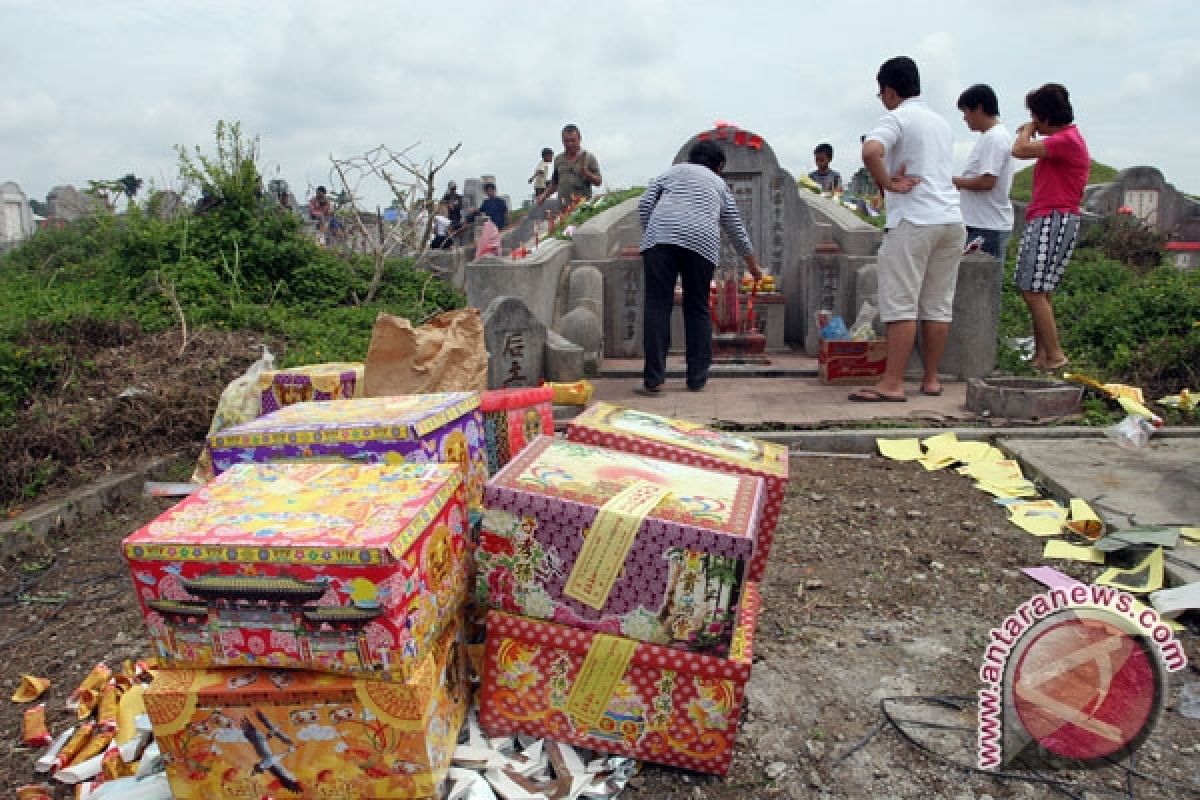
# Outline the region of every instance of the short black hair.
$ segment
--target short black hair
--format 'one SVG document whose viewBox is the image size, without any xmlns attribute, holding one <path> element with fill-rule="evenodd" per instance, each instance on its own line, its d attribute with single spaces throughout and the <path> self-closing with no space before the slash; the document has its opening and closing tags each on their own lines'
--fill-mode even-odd
<svg viewBox="0 0 1200 800">
<path fill-rule="evenodd" d="M 541 156 L 544 157 L 547 155 L 553 156 L 554 152 L 550 147 L 544 147 L 541 152 Z"/>
<path fill-rule="evenodd" d="M 325 186 L 319 186 L 315 189 L 317 193 L 324 193 L 327 191 Z"/>
<path fill-rule="evenodd" d="M 994 117 L 999 116 L 998 100 L 993 89 L 985 84 L 975 84 L 963 91 L 957 101 L 957 108 L 962 111 L 973 110 L 982 108 L 985 114 Z"/>
<path fill-rule="evenodd" d="M 881 91 L 889 87 L 895 90 L 898 96 L 903 99 L 919 96 L 921 92 L 919 73 L 916 63 L 908 56 L 898 56 L 885 61 L 880 67 L 876 77 L 877 82 Z"/>
<path fill-rule="evenodd" d="M 579 129 L 577 125 L 573 123 L 569 123 L 564 126 L 562 130 L 562 134 L 568 133 L 572 133 L 581 134 Z"/>
<path fill-rule="evenodd" d="M 714 172 L 719 172 L 723 167 L 726 161 L 725 155 L 720 145 L 710 140 L 702 140 L 696 142 L 689 150 L 687 159 L 688 163 L 700 165 L 708 168 Z"/>
<path fill-rule="evenodd" d="M 482 184 L 482 187 L 485 191 L 490 188 L 492 189 L 496 189 L 496 184 L 490 181 Z"/>
<path fill-rule="evenodd" d="M 1059 126 L 1071 124 L 1074 119 L 1073 110 L 1069 100 L 1069 94 L 1066 88 L 1060 84 L 1054 83 L 1048 83 L 1031 91 L 1026 95 L 1025 102 L 1027 108 L 1034 117 L 1051 125 Z"/>
<path fill-rule="evenodd" d="M 833 160 L 834 151 L 832 145 L 828 143 L 820 143 L 814 148 L 813 155 L 824 154 L 829 160 Z"/>
</svg>

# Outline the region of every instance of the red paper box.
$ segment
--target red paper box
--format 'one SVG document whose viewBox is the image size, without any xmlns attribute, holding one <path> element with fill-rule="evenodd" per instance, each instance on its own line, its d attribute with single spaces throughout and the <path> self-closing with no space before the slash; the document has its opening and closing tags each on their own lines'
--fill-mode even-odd
<svg viewBox="0 0 1200 800">
<path fill-rule="evenodd" d="M 604 706 L 604 713 L 596 727 L 579 724 L 567 710 L 568 699 L 594 639 L 593 633 L 496 611 L 488 614 L 486 652 L 479 719 L 488 735 L 526 734 L 553 739 L 597 750 L 702 772 L 727 774 L 731 762 L 746 681 L 751 671 L 753 633 L 761 605 L 756 584 L 748 584 L 730 658 L 719 658 L 638 642 L 632 658 Z"/>
<path fill-rule="evenodd" d="M 166 762 L 167 775 L 175 800 L 257 800 L 264 797 L 345 800 L 392 800 L 433 797 L 446 774 L 466 711 L 469 693 L 461 644 L 456 626 L 450 626 L 407 683 L 392 683 L 311 672 L 260 669 L 160 670 L 144 694 L 145 707 Z"/>
<path fill-rule="evenodd" d="M 875 378 L 882 375 L 886 366 L 887 352 L 886 340 L 859 341 L 847 340 L 820 340 L 818 352 L 818 379 L 823 384 L 834 384 L 863 385 L 873 383 Z"/>
<path fill-rule="evenodd" d="M 538 436 L 544 434 L 552 435 L 554 431 L 553 408 L 553 388 L 548 387 L 487 390 L 482 395 L 480 406 L 483 417 L 489 474 L 494 474 L 526 446 Z"/>
<path fill-rule="evenodd" d="M 584 629 L 693 650 L 725 654 L 731 642 L 743 589 L 745 568 L 753 554 L 763 496 L 763 481 L 756 476 L 727 474 L 543 436 L 537 439 L 486 484 L 486 507 L 475 557 L 477 599 L 486 606 Z M 578 564 L 590 562 L 583 548 L 604 503 L 632 485 L 647 485 L 671 491 L 639 521 L 628 550 L 608 550 L 606 563 L 615 576 L 609 591 L 590 605 L 568 589 Z M 593 544 L 602 547 L 612 541 L 599 535 Z"/>
<path fill-rule="evenodd" d="M 763 479 L 765 486 L 765 500 L 756 540 L 756 548 L 747 573 L 748 580 L 758 582 L 762 580 L 788 483 L 789 466 L 787 446 L 759 440 L 743 435 L 716 430 L 692 423 L 599 402 L 569 422 L 566 429 L 566 439 L 727 473 L 753 475 Z"/>
<path fill-rule="evenodd" d="M 460 614 L 467 586 L 466 513 L 460 470 L 450 465 L 246 464 L 233 467 L 122 542 L 157 655 L 168 665 L 200 667 L 249 665 L 323 670 L 403 681 L 431 646 L 442 628 Z"/>
</svg>

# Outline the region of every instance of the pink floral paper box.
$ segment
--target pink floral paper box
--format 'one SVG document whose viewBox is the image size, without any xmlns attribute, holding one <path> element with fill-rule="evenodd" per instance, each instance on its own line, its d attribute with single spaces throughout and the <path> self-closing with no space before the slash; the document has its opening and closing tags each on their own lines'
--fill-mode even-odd
<svg viewBox="0 0 1200 800">
<path fill-rule="evenodd" d="M 757 549 L 751 561 L 747 577 L 756 582 L 762 581 L 789 480 L 789 459 L 787 446 L 739 434 L 717 430 L 694 423 L 598 402 L 567 424 L 566 439 L 729 473 L 756 475 L 764 479 L 766 493 L 757 539 Z"/>
<path fill-rule="evenodd" d="M 539 437 L 488 482 L 485 491 L 486 510 L 475 555 L 477 601 L 490 607 L 592 631 L 616 634 L 643 641 L 718 654 L 727 653 L 742 594 L 744 568 L 753 554 L 764 485 L 758 477 L 718 473 L 608 449 Z M 566 586 L 600 506 L 637 480 L 669 488 L 670 492 L 642 521 L 609 594 L 599 609 L 568 596 Z"/>
<path fill-rule="evenodd" d="M 124 540 L 122 547 L 156 651 L 167 665 L 205 668 L 243 665 L 310 669 L 404 681 L 445 625 L 460 615 L 467 590 L 466 512 L 459 469 L 448 465 L 277 464 L 235 466 Z"/>
<path fill-rule="evenodd" d="M 363 463 L 454 463 L 463 467 L 469 508 L 479 510 L 482 506 L 482 488 L 487 476 L 484 435 L 478 392 L 452 392 L 444 393 L 297 403 L 248 422 L 217 432 L 207 439 L 216 475 L 238 463 L 348 460 Z"/>
</svg>

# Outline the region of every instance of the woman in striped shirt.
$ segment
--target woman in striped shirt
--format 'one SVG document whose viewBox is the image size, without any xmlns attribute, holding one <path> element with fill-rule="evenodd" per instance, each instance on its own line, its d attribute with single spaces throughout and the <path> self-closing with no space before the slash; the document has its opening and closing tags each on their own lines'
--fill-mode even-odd
<svg viewBox="0 0 1200 800">
<path fill-rule="evenodd" d="M 639 204 L 639 216 L 644 232 L 640 247 L 643 258 L 645 291 L 643 320 L 645 361 L 642 386 L 634 390 L 641 395 L 656 395 L 662 391 L 670 333 L 670 321 L 677 278 L 682 278 L 687 371 L 686 382 L 688 390 L 699 391 L 705 386 L 712 357 L 712 335 L 709 308 L 709 288 L 719 257 L 721 228 L 728 234 L 737 253 L 745 259 L 747 269 L 756 280 L 763 276 L 730 189 L 720 176 L 726 160 L 721 147 L 713 141 L 699 141 L 689 150 L 687 163 L 676 164 L 650 183 Z"/>
</svg>

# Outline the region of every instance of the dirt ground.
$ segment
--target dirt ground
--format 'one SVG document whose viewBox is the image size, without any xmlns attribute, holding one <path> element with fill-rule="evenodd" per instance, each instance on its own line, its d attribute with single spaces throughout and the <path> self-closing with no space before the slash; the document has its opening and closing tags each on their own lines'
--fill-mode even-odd
<svg viewBox="0 0 1200 800">
<path fill-rule="evenodd" d="M 794 458 L 792 481 L 763 590 L 764 609 L 755 640 L 755 661 L 733 768 L 728 779 L 720 779 L 647 765 L 622 796 L 630 798 L 909 797 L 985 798 L 1096 797 L 1183 797 L 1198 794 L 1197 723 L 1173 711 L 1179 683 L 1197 680 L 1194 667 L 1174 676 L 1170 707 L 1135 760 L 1136 777 L 1119 766 L 1092 772 L 1026 773 L 1025 779 L 1002 780 L 970 771 L 975 759 L 974 706 L 952 707 L 909 702 L 891 706 L 894 717 L 931 721 L 941 727 L 904 726 L 909 736 L 930 750 L 924 753 L 889 725 L 863 744 L 880 723 L 880 700 L 885 697 L 973 696 L 978 688 L 976 675 L 987 631 L 1038 590 L 1017 568 L 1040 563 L 1041 542 L 1006 522 L 1004 513 L 960 475 L 880 459 Z M 170 505 L 168 501 L 140 498 L 63 533 L 50 548 L 22 553 L 0 567 L 0 664 L 0 690 L 7 698 L 24 672 L 49 677 L 54 684 L 45 697 L 52 731 L 69 724 L 63 701 L 97 660 L 116 666 L 124 659 L 147 655 L 145 633 L 119 549 L 120 539 Z M 36 752 L 19 746 L 21 707 L 3 700 L 0 709 L 0 786 L 14 787 L 32 781 Z M 1095 576 L 1095 567 L 1057 565 L 1083 581 Z M 1200 658 L 1194 634 L 1184 639 L 1191 664 Z"/>
</svg>

